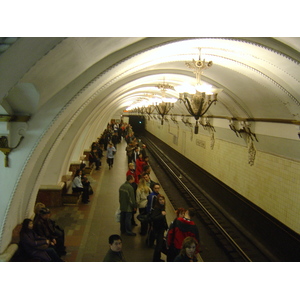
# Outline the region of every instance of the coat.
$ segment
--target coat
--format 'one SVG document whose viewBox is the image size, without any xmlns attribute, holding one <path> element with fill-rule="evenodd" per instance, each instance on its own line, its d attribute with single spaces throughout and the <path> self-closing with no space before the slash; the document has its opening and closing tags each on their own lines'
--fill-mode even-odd
<svg viewBox="0 0 300 300">
<path fill-rule="evenodd" d="M 130 183 L 131 182 L 126 181 L 125 183 L 120 186 L 119 191 L 119 198 L 120 208 L 121 212 L 132 212 L 136 207 L 136 202 L 134 189 Z"/>
<path fill-rule="evenodd" d="M 25 252 L 28 256 L 34 259 L 38 259 L 40 261 L 47 261 L 47 262 L 51 261 L 51 259 L 45 250 L 39 249 L 40 248 L 44 248 L 44 249 L 48 248 L 48 245 L 46 241 L 46 238 L 38 236 L 33 230 L 29 230 L 28 232 L 23 232 L 25 233 L 20 234 L 20 240 L 19 245 L 21 250 Z"/>
</svg>

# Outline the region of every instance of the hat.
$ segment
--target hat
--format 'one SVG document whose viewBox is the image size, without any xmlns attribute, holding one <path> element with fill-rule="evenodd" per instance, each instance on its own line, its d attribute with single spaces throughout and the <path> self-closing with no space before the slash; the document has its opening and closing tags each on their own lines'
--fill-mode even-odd
<svg viewBox="0 0 300 300">
<path fill-rule="evenodd" d="M 43 215 L 50 214 L 50 210 L 48 208 L 44 207 L 40 209 L 39 213 Z"/>
</svg>

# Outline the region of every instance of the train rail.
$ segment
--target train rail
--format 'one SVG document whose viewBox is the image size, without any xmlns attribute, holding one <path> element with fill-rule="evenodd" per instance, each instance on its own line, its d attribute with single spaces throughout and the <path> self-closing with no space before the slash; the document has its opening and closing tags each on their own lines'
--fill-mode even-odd
<svg viewBox="0 0 300 300">
<path fill-rule="evenodd" d="M 163 186 L 171 186 L 172 189 L 177 188 L 179 196 L 170 198 L 175 208 L 179 206 L 176 202 L 178 198 L 186 200 L 186 205 L 194 207 L 198 216 L 207 227 L 229 257 L 230 261 L 245 262 L 256 262 L 279 261 L 281 260 L 275 255 L 250 232 L 237 220 L 217 201 L 205 191 L 203 187 L 194 179 L 198 177 L 199 171 L 195 165 L 181 157 L 171 156 L 169 150 L 164 150 L 162 146 L 156 139 L 155 143 L 150 135 L 141 137 L 143 141 L 146 145 L 151 155 L 151 162 L 155 161 L 156 166 L 155 171 L 159 167 L 159 174 L 155 173 Z M 167 184 L 166 180 L 172 181 L 172 184 Z"/>
</svg>

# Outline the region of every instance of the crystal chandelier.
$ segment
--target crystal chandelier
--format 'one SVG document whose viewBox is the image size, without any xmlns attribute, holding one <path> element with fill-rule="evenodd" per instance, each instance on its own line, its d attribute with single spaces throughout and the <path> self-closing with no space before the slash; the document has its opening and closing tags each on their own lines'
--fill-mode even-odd
<svg viewBox="0 0 300 300">
<path fill-rule="evenodd" d="M 206 62 L 205 59 L 201 61 L 201 49 L 199 48 L 199 60 L 192 60 L 192 62 L 186 62 L 186 66 L 194 70 L 196 77 L 196 86 L 181 86 L 176 88 L 176 91 L 179 92 L 179 100 L 183 102 L 186 108 L 190 115 L 194 117 L 196 121 L 195 130 L 195 134 L 198 134 L 198 130 L 199 128 L 198 124 L 198 120 L 207 112 L 211 105 L 217 101 L 217 96 L 221 91 L 221 89 L 214 89 L 209 85 L 205 84 L 201 84 L 201 75 L 205 69 L 209 68 L 213 65 L 213 61 Z"/>
</svg>

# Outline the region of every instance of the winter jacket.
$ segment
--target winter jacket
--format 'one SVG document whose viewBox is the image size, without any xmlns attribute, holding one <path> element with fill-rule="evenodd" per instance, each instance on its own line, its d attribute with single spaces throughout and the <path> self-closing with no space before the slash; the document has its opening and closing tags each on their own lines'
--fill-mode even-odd
<svg viewBox="0 0 300 300">
<path fill-rule="evenodd" d="M 199 252 L 199 245 L 200 241 L 198 228 L 197 227 L 194 222 L 188 219 L 184 218 L 178 218 L 174 220 L 174 221 L 170 226 L 167 236 L 167 244 L 169 248 L 172 244 L 176 249 L 181 249 L 183 240 L 187 237 L 189 236 L 193 237 L 197 240 L 198 244 L 197 250 L 195 251 Z"/>
<path fill-rule="evenodd" d="M 145 208 L 147 205 L 147 201 L 148 203 L 147 197 L 149 194 L 149 192 L 142 191 L 138 188 L 137 187 L 136 194 L 136 200 L 138 208 Z"/>
<path fill-rule="evenodd" d="M 136 201 L 135 196 L 134 189 L 130 183 L 131 182 L 126 181 L 125 183 L 120 186 L 119 191 L 119 198 L 120 208 L 121 212 L 132 212 L 136 206 Z"/>
</svg>

